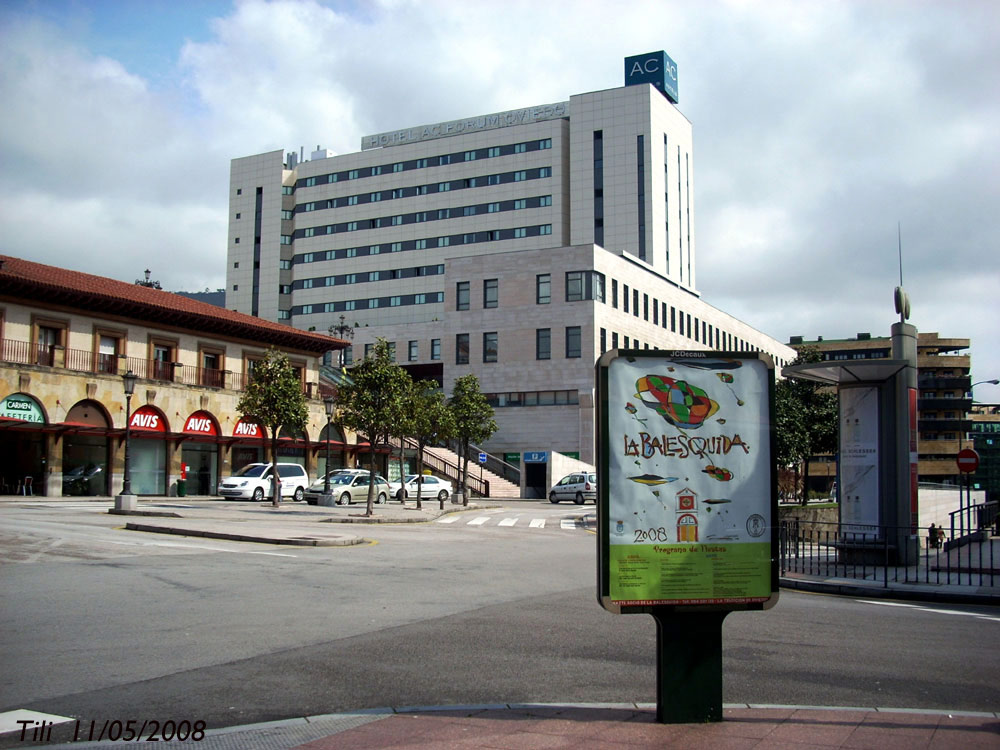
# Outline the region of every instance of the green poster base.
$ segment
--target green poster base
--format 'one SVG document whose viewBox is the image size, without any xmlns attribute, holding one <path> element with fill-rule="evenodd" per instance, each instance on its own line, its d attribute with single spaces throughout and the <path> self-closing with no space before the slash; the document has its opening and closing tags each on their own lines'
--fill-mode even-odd
<svg viewBox="0 0 1000 750">
<path fill-rule="evenodd" d="M 728 611 L 715 612 L 685 613 L 672 609 L 663 613 L 651 612 L 657 624 L 657 722 L 666 724 L 715 722 L 722 720 L 722 623 Z"/>
</svg>

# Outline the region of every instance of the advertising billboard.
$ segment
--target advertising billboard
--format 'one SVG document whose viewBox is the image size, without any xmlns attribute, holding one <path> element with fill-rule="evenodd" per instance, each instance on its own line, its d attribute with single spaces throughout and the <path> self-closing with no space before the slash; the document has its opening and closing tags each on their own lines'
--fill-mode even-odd
<svg viewBox="0 0 1000 750">
<path fill-rule="evenodd" d="M 678 84 L 677 65 L 663 50 L 640 55 L 632 56 L 625 58 L 624 79 L 624 85 L 628 86 L 646 83 L 651 84 L 659 90 L 672 102 L 676 104 L 679 100 L 678 96 Z"/>
<path fill-rule="evenodd" d="M 612 612 L 649 612 L 661 607 L 725 609 L 765 609 L 777 602 L 777 500 L 773 434 L 774 372 L 772 359 L 762 353 L 634 350 L 613 350 L 598 361 L 599 527 L 599 601 Z"/>
</svg>

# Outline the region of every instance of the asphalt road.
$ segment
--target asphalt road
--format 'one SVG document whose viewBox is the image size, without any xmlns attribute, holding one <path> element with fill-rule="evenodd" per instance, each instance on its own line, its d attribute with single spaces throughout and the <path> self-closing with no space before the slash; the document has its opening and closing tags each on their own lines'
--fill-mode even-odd
<svg viewBox="0 0 1000 750">
<path fill-rule="evenodd" d="M 119 522 L 81 507 L 46 510 L 0 506 L 0 655 L 5 677 L 0 683 L 0 711 L 23 708 L 85 719 L 201 719 L 215 727 L 372 707 L 515 702 L 655 702 L 655 624 L 650 616 L 606 614 L 595 602 L 595 536 L 582 529 L 530 528 L 526 516 L 560 518 L 581 510 L 544 503 L 493 513 L 490 522 L 367 527 L 362 531 L 373 543 L 351 547 L 293 548 L 152 535 L 113 528 Z M 771 611 L 729 614 L 724 624 L 724 702 L 868 706 L 993 711 L 1000 705 L 998 635 L 1000 608 L 964 606 L 907 606 L 785 591 Z M 499 521 L 516 516 L 516 524 L 501 526 Z"/>
</svg>

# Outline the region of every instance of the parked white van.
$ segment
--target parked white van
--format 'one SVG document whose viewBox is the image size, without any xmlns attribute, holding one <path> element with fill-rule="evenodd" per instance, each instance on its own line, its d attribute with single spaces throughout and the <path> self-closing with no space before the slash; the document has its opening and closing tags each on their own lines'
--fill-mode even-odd
<svg viewBox="0 0 1000 750">
<path fill-rule="evenodd" d="M 273 472 L 271 463 L 252 463 L 245 466 L 235 474 L 220 481 L 218 491 L 223 497 L 235 499 L 247 499 L 259 502 L 272 497 Z M 306 471 L 301 465 L 292 463 L 277 463 L 281 486 L 281 497 L 291 497 L 296 501 L 302 500 L 309 481 Z"/>
</svg>

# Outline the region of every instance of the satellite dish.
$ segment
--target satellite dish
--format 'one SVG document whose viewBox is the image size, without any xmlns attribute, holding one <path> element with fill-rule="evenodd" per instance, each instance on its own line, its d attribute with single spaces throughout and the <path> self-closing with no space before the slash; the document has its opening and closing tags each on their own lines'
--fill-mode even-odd
<svg viewBox="0 0 1000 750">
<path fill-rule="evenodd" d="M 901 286 L 897 286 L 894 291 L 894 302 L 895 310 L 901 317 L 901 321 L 907 320 L 910 316 L 910 302 L 908 296 Z"/>
</svg>

